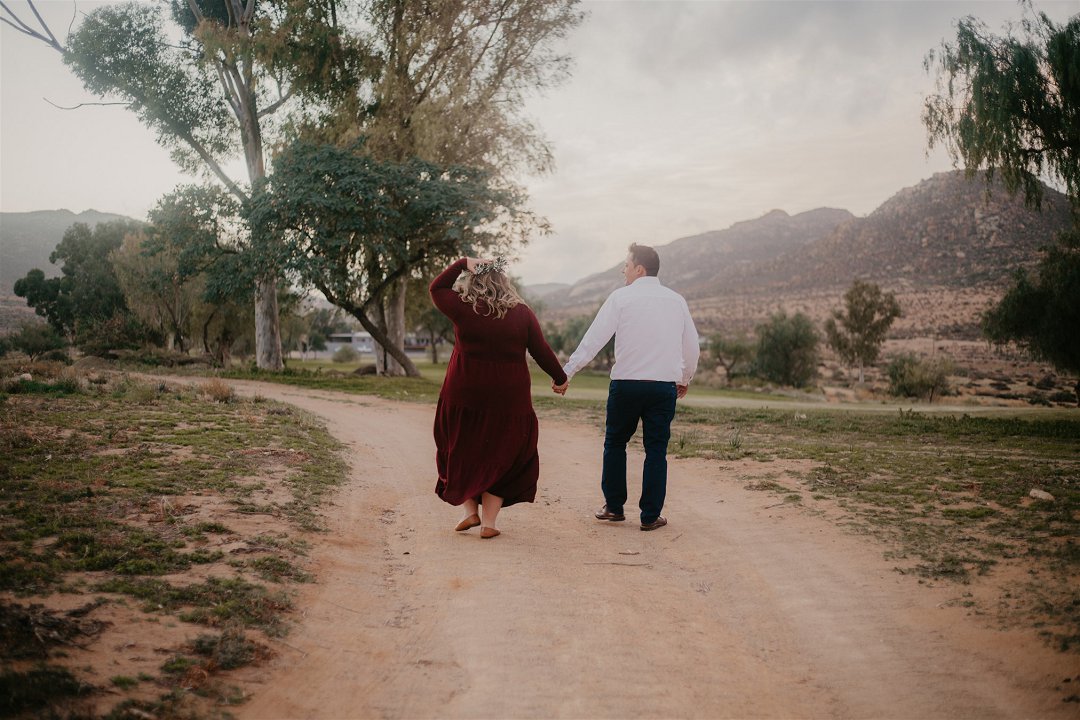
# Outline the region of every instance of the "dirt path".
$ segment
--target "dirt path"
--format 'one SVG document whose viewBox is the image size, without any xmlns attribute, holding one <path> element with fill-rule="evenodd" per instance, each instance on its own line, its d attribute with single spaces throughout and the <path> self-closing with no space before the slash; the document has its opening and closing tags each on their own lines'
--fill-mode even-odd
<svg viewBox="0 0 1080 720">
<path fill-rule="evenodd" d="M 598 498 L 599 431 L 592 427 L 541 422 L 541 488 L 536 504 L 510 508 L 499 518 L 503 536 L 482 542 L 476 532 L 454 534 L 458 512 L 434 496 L 432 407 L 238 381 L 237 390 L 289 402 L 320 416 L 346 445 L 353 475 L 328 510 L 329 531 L 310 553 L 318 582 L 299 592 L 296 623 L 274 662 L 240 677 L 254 697 L 237 711 L 241 718 L 617 717 L 1076 718 L 1077 704 L 1062 702 L 1061 681 L 1080 672 L 1074 655 L 1058 655 L 1029 634 L 1001 632 L 947 602 L 963 592 L 955 586 L 927 588 L 893 572 L 880 547 L 795 507 L 773 507 L 774 496 L 745 490 L 745 480 L 709 461 L 671 461 L 666 529 L 643 534 L 634 522 L 603 524 L 590 517 Z"/>
</svg>

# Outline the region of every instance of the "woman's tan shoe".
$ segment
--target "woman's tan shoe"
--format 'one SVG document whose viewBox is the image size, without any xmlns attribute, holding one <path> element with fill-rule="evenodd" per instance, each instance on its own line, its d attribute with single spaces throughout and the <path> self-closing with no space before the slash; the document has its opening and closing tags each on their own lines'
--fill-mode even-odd
<svg viewBox="0 0 1080 720">
<path fill-rule="evenodd" d="M 468 530 L 473 527 L 479 526 L 481 522 L 480 518 L 476 513 L 460 521 L 454 530 L 459 532 Z"/>
<path fill-rule="evenodd" d="M 501 534 L 501 533 L 498 529 L 487 527 L 482 527 L 480 535 L 482 539 L 488 539 L 493 538 Z"/>
</svg>

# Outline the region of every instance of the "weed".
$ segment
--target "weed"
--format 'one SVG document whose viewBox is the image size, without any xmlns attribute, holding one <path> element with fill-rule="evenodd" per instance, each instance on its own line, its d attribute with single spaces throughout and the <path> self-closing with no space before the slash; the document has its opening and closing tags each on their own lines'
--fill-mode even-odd
<svg viewBox="0 0 1080 720">
<path fill-rule="evenodd" d="M 136 686 L 140 680 L 127 676 L 115 676 L 110 679 L 110 681 L 113 685 L 122 689 L 129 689 Z"/>
</svg>

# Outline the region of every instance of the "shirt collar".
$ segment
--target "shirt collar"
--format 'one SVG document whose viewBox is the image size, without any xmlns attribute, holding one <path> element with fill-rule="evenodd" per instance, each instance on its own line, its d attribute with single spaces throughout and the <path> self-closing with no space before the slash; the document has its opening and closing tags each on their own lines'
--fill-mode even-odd
<svg viewBox="0 0 1080 720">
<path fill-rule="evenodd" d="M 637 279 L 632 283 L 631 282 L 631 287 L 641 285 L 659 285 L 659 278 L 655 276 L 644 276 Z"/>
</svg>

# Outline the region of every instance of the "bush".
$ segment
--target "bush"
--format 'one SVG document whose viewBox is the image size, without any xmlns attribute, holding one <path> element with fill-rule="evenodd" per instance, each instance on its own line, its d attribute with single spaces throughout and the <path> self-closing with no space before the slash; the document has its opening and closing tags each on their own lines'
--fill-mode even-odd
<svg viewBox="0 0 1080 720">
<path fill-rule="evenodd" d="M 18 331 L 8 336 L 6 340 L 8 346 L 13 349 L 21 351 L 27 355 L 32 361 L 41 358 L 47 354 L 54 353 L 63 349 L 66 343 L 53 327 L 43 323 L 24 323 Z"/>
<path fill-rule="evenodd" d="M 233 402 L 236 398 L 233 388 L 223 381 L 217 378 L 213 378 L 202 385 L 201 391 L 210 398 L 217 402 L 226 403 Z"/>
<path fill-rule="evenodd" d="M 768 322 L 757 327 L 758 340 L 755 364 L 755 371 L 764 378 L 776 383 L 797 387 L 804 387 L 815 377 L 818 363 L 818 335 L 811 320 L 801 312 L 789 318 L 783 311 L 772 316 Z"/>
<path fill-rule="evenodd" d="M 922 360 L 910 353 L 892 357 L 887 369 L 890 384 L 889 389 L 890 394 L 903 397 L 925 397 L 932 403 L 935 395 L 943 395 L 949 391 L 948 376 L 952 370 L 952 360 L 941 358 Z"/>
<path fill-rule="evenodd" d="M 359 354 L 352 347 L 345 345 L 336 350 L 333 355 L 331 360 L 335 363 L 351 363 L 359 360 Z"/>
<path fill-rule="evenodd" d="M 108 358 L 114 350 L 134 350 L 149 344 L 161 344 L 161 337 L 129 312 L 122 312 L 104 320 L 81 323 L 76 328 L 75 343 L 85 354 Z"/>
</svg>

